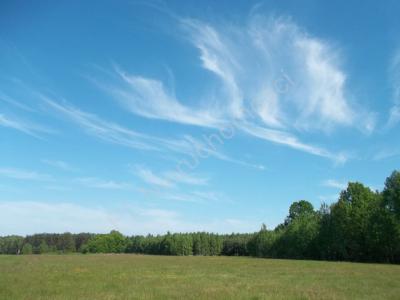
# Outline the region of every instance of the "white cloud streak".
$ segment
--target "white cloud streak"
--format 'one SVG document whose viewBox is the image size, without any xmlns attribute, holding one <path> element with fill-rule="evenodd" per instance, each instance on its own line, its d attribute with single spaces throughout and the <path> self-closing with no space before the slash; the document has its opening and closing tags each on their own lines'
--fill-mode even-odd
<svg viewBox="0 0 400 300">
<path fill-rule="evenodd" d="M 236 70 L 241 68 L 229 49 L 233 44 L 229 45 L 233 40 L 222 40 L 222 36 L 218 34 L 214 28 L 201 22 L 194 20 L 183 20 L 182 23 L 189 32 L 191 36 L 191 40 L 195 46 L 199 49 L 201 54 L 200 57 L 204 68 L 217 75 L 221 79 L 225 86 L 229 101 L 228 105 L 230 113 L 236 118 L 242 118 L 244 113 L 243 108 L 243 97 L 241 89 L 239 88 L 234 75 Z"/>
<path fill-rule="evenodd" d="M 165 172 L 159 174 L 155 174 L 152 170 L 142 166 L 137 166 L 132 168 L 132 172 L 142 180 L 147 183 L 151 185 L 166 188 L 170 188 L 175 187 L 179 184 L 194 185 L 202 186 L 208 184 L 208 179 L 206 178 L 197 176 L 191 173 L 183 172 L 184 171 L 173 170 Z"/>
<path fill-rule="evenodd" d="M 77 168 L 76 168 L 68 163 L 64 161 L 58 160 L 53 160 L 43 159 L 42 162 L 50 166 L 66 171 L 77 171 Z"/>
<path fill-rule="evenodd" d="M 250 124 L 244 124 L 241 129 L 253 136 L 270 141 L 271 142 L 288 146 L 292 148 L 318 156 L 328 158 L 332 160 L 338 164 L 343 164 L 348 160 L 348 156 L 344 153 L 334 153 L 323 148 L 312 145 L 306 144 L 300 141 L 293 135 L 289 133 L 283 131 L 257 126 Z"/>
<path fill-rule="evenodd" d="M 196 223 L 188 221 L 180 214 L 175 211 L 166 209 L 129 206 L 123 206 L 118 209 L 109 210 L 100 206 L 95 208 L 80 205 L 73 203 L 65 203 L 22 201 L 15 202 L 5 201 L 0 201 L 0 235 L 18 234 L 21 235 L 32 234 L 40 232 L 70 232 L 75 233 L 82 232 L 105 233 L 114 229 L 126 234 L 164 234 L 168 231 L 175 232 L 184 232 L 205 231 L 225 233 L 236 232 L 249 232 L 257 230 L 259 226 L 259 222 L 243 220 L 234 220 L 231 218 L 216 220 L 212 219 L 206 220 L 202 223 Z M 21 220 L 29 220 L 29 222 L 21 222 Z"/>
<path fill-rule="evenodd" d="M 76 181 L 77 182 L 84 186 L 91 188 L 100 189 L 121 190 L 126 190 L 132 188 L 132 185 L 128 183 L 124 182 L 118 182 L 111 180 L 106 180 L 95 177 L 83 177 L 81 178 L 77 178 Z"/>
<path fill-rule="evenodd" d="M 166 90 L 162 82 L 155 80 L 142 77 L 130 75 L 118 68 L 116 70 L 123 82 L 123 87 L 111 89 L 112 94 L 114 94 L 129 111 L 148 118 L 160 119 L 177 122 L 181 123 L 207 127 L 216 127 L 219 121 L 208 110 L 194 110 L 183 105 L 176 99 L 174 95 Z"/>
<path fill-rule="evenodd" d="M 145 167 L 137 166 L 135 171 L 136 175 L 140 178 L 145 182 L 151 185 L 160 186 L 160 187 L 169 188 L 174 186 L 173 182 L 167 179 L 162 177 L 155 174 L 149 169 L 143 168 Z"/>
<path fill-rule="evenodd" d="M 400 151 L 397 149 L 382 149 L 373 155 L 373 160 L 378 161 L 390 158 L 395 157 L 400 155 Z"/>
<path fill-rule="evenodd" d="M 203 185 L 207 185 L 208 182 L 208 178 L 200 177 L 189 173 L 177 171 L 169 171 L 165 173 L 164 172 L 164 176 L 170 180 L 177 183 L 181 183 L 191 185 L 198 185 L 202 186 Z"/>
<path fill-rule="evenodd" d="M 43 95 L 42 98 L 49 106 L 49 107 L 62 114 L 85 130 L 86 133 L 105 141 L 137 149 L 156 150 L 156 149 L 148 144 L 145 140 L 147 137 L 135 131 L 126 128 L 114 123 L 105 121 L 95 115 L 84 112 L 68 104 L 61 104 L 54 101 Z"/>
<path fill-rule="evenodd" d="M 207 24 L 187 19 L 183 23 L 190 33 L 190 40 L 200 51 L 203 67 L 219 76 L 230 93 L 226 96 L 234 107 L 240 106 L 242 113 L 234 114 L 233 117 L 241 117 L 246 108 L 254 114 L 259 116 L 266 126 L 290 128 L 297 130 L 329 130 L 338 125 L 345 126 L 365 126 L 364 131 L 372 130 L 370 119 L 368 124 L 364 124 L 365 114 L 357 114 L 355 108 L 350 104 L 345 86 L 346 82 L 346 76 L 340 65 L 339 53 L 328 42 L 312 37 L 301 28 L 288 19 L 282 18 L 266 18 L 262 16 L 253 15 L 245 28 L 226 25 L 222 28 L 214 28 Z M 245 106 L 244 98 L 250 104 L 250 108 Z M 237 97 L 241 97 L 242 101 L 238 101 Z"/>
<path fill-rule="evenodd" d="M 1 126 L 14 129 L 22 132 L 29 135 L 40 139 L 40 134 L 45 133 L 54 133 L 54 131 L 50 129 L 44 127 L 31 122 L 23 121 L 17 118 L 8 116 L 5 115 L 0 113 L 0 126 Z"/>
<path fill-rule="evenodd" d="M 130 129 L 115 123 L 104 120 L 94 114 L 84 112 L 67 103 L 59 103 L 48 98 L 48 97 L 41 95 L 42 100 L 48 105 L 48 107 L 66 117 L 71 121 L 82 128 L 88 134 L 106 142 L 117 144 L 135 149 L 167 152 L 171 151 L 177 154 L 183 154 L 191 157 L 198 156 L 199 151 L 207 154 L 207 157 L 211 157 L 245 166 L 259 169 L 263 169 L 263 166 L 255 165 L 236 159 L 230 157 L 224 154 L 215 147 L 210 146 L 206 142 L 188 135 L 183 136 L 181 139 L 175 138 L 161 138 L 141 133 Z"/>
<path fill-rule="evenodd" d="M 170 187 L 162 186 L 150 182 L 150 188 L 146 188 L 140 187 L 134 189 L 144 195 L 146 199 L 169 200 L 181 202 L 186 202 L 200 204 L 207 204 L 220 202 L 232 204 L 234 202 L 221 193 L 202 189 L 203 190 L 193 190 L 194 186 L 199 185 L 196 183 L 193 187 L 193 183 L 190 191 L 186 191 L 175 188 L 176 186 L 172 189 Z"/>
<path fill-rule="evenodd" d="M 0 100 L 9 104 L 13 106 L 26 111 L 33 112 L 34 110 L 28 106 L 18 101 L 11 97 L 0 91 Z"/>
<path fill-rule="evenodd" d="M 0 168 L 0 176 L 3 176 L 8 178 L 20 180 L 37 181 L 50 181 L 53 179 L 52 176 L 46 174 L 38 173 L 34 171 L 27 170 L 15 168 L 6 168 L 2 167 L 4 168 Z"/>
<path fill-rule="evenodd" d="M 347 183 L 345 182 L 341 182 L 337 180 L 331 179 L 327 179 L 329 180 L 325 180 L 322 184 L 327 187 L 343 190 L 346 189 L 347 185 Z"/>
<path fill-rule="evenodd" d="M 389 113 L 389 117 L 387 125 L 389 128 L 394 126 L 400 122 L 400 50 L 399 50 L 394 57 L 390 66 L 389 71 L 391 78 L 393 89 L 393 103 L 394 103 Z"/>
<path fill-rule="evenodd" d="M 155 185 L 154 185 L 150 188 L 145 188 L 141 187 L 135 188 L 136 191 L 142 194 L 147 198 L 145 199 L 169 200 L 181 202 L 198 203 L 203 203 L 204 201 L 198 197 L 197 197 L 192 194 L 181 192 L 168 188 L 160 187 L 162 188 L 160 191 L 159 186 Z"/>
<path fill-rule="evenodd" d="M 354 97 L 348 93 L 346 84 L 347 74 L 342 70 L 340 54 L 330 43 L 313 37 L 288 19 L 282 18 L 269 18 L 253 15 L 245 26 L 226 25 L 218 27 L 192 19 L 181 20 L 181 25 L 185 30 L 189 42 L 199 50 L 202 67 L 219 78 L 222 87 L 214 98 L 220 100 L 216 105 L 210 104 L 206 107 L 188 107 L 176 98 L 174 93 L 167 91 L 163 83 L 158 80 L 129 74 L 119 68 L 115 68 L 120 81 L 105 88 L 126 108 L 131 112 L 144 117 L 218 129 L 233 123 L 239 130 L 252 136 L 312 154 L 328 158 L 336 162 L 343 163 L 348 158 L 342 153 L 338 154 L 317 146 L 304 143 L 297 137 L 299 132 L 306 133 L 331 131 L 338 127 L 355 127 L 365 133 L 371 132 L 375 125 L 374 114 L 368 112 L 349 100 Z"/>
</svg>

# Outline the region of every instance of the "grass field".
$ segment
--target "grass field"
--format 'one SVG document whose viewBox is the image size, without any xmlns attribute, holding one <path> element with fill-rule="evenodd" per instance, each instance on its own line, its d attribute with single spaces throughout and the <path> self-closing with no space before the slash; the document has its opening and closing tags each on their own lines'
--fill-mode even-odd
<svg viewBox="0 0 400 300">
<path fill-rule="evenodd" d="M 0 299 L 400 299 L 400 266 L 393 265 L 343 263 L 310 261 L 278 260 L 237 257 L 182 257 L 123 255 L 30 255 L 26 256 L 0 256 Z"/>
</svg>

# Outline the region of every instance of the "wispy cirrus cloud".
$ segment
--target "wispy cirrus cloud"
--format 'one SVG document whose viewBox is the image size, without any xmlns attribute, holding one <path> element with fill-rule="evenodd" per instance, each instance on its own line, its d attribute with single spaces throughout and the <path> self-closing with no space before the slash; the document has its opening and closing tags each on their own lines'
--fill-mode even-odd
<svg viewBox="0 0 400 300">
<path fill-rule="evenodd" d="M 41 97 L 49 107 L 65 116 L 83 129 L 86 133 L 105 141 L 137 149 L 157 150 L 144 140 L 148 138 L 148 137 L 137 132 L 126 128 L 114 123 L 106 121 L 93 114 L 87 113 L 66 103 L 62 104 L 52 100 L 47 97 L 42 95 Z"/>
<path fill-rule="evenodd" d="M 365 115 L 355 111 L 354 104 L 350 103 L 348 92 L 346 88 L 346 75 L 341 66 L 340 53 L 329 42 L 313 37 L 288 18 L 267 17 L 259 15 L 252 15 L 244 28 L 236 25 L 212 26 L 206 23 L 195 20 L 183 20 L 182 25 L 189 33 L 189 41 L 199 49 L 203 67 L 218 76 L 224 85 L 224 90 L 229 92 L 226 98 L 237 112 L 234 117 L 243 116 L 246 108 L 246 102 L 250 104 L 248 110 L 257 115 L 266 126 L 290 128 L 300 130 L 329 130 L 338 125 L 345 126 L 359 126 L 358 122 L 366 128 L 359 128 L 369 132 L 371 124 L 362 122 Z"/>
<path fill-rule="evenodd" d="M 345 190 L 347 188 L 348 184 L 348 182 L 335 180 L 336 179 L 330 179 L 323 181 L 322 185 L 328 187 L 335 189 L 341 190 Z M 384 187 L 381 185 L 376 185 L 366 184 L 366 186 L 370 188 L 373 191 L 377 191 L 382 189 Z"/>
<path fill-rule="evenodd" d="M 205 201 L 210 202 L 219 202 L 232 203 L 234 202 L 225 195 L 221 193 L 213 191 L 204 191 L 194 190 L 196 191 L 191 191 L 191 194 L 196 197 Z"/>
<path fill-rule="evenodd" d="M 137 234 L 164 234 L 168 231 L 175 232 L 187 232 L 204 231 L 224 233 L 239 232 L 251 232 L 257 230 L 261 221 L 257 220 L 242 220 L 230 218 L 209 219 L 205 222 L 198 223 L 185 219 L 183 215 L 176 211 L 157 207 L 133 206 L 125 205 L 118 209 L 113 209 L 102 207 L 93 207 L 65 202 L 59 202 L 11 201 L 0 201 L 0 235 L 18 234 L 23 235 L 41 232 L 68 232 L 77 233 L 82 232 L 105 233 L 116 230 L 128 235 Z M 30 220 L 30 222 L 21 222 L 21 220 Z"/>
<path fill-rule="evenodd" d="M 270 141 L 271 142 L 288 146 L 292 148 L 318 156 L 324 157 L 330 159 L 338 164 L 345 163 L 348 159 L 348 154 L 344 153 L 345 152 L 337 153 L 333 152 L 321 147 L 304 143 L 299 140 L 296 136 L 284 131 L 276 130 L 250 124 L 245 124 L 242 126 L 242 130 L 253 136 Z"/>
<path fill-rule="evenodd" d="M 84 177 L 80 178 L 77 178 L 75 181 L 84 186 L 91 188 L 101 189 L 120 190 L 126 190 L 132 188 L 132 184 L 125 182 L 120 182 L 112 180 L 105 180 L 100 178 L 94 177 Z"/>
<path fill-rule="evenodd" d="M 194 203 L 198 203 L 202 202 L 198 198 L 186 193 L 177 191 L 176 189 L 172 189 L 153 184 L 151 187 L 135 187 L 135 190 L 146 197 L 146 199 L 163 200 L 168 200 L 182 202 Z"/>
<path fill-rule="evenodd" d="M 170 118 L 164 118 L 162 114 L 158 118 L 162 119 L 190 125 L 196 125 L 218 129 L 224 128 L 224 126 L 235 126 L 235 128 L 252 136 L 266 140 L 271 142 L 288 146 L 292 148 L 307 152 L 312 154 L 329 158 L 341 163 L 346 161 L 347 157 L 343 153 L 339 154 L 336 154 L 317 146 L 305 144 L 297 139 L 296 136 L 286 131 L 278 130 L 260 126 L 251 121 L 232 119 L 232 116 L 226 116 L 218 120 L 218 117 L 207 118 L 203 119 L 205 123 L 197 122 L 186 122 L 187 118 L 187 114 L 185 113 L 182 119 L 179 114 L 174 114 L 174 119 Z M 237 162 L 249 166 L 258 168 L 257 166 L 246 163 L 242 161 L 229 158 L 215 150 L 204 145 L 203 141 L 194 138 L 190 136 L 185 136 L 183 140 L 168 141 L 164 141 L 167 147 L 179 151 L 186 151 L 190 148 L 193 153 L 193 149 L 207 149 L 209 156 L 213 156 L 226 161 Z M 139 112 L 138 114 L 145 117 L 150 117 Z M 126 95 L 124 100 L 131 99 Z M 212 120 L 212 122 L 207 123 L 208 119 Z M 130 97 L 135 97 L 132 93 Z M 132 108 L 130 112 L 135 112 Z M 150 103 L 143 100 L 146 104 Z M 212 114 L 210 111 L 208 115 Z M 158 109 L 157 105 L 154 106 Z"/>
<path fill-rule="evenodd" d="M 170 188 L 175 187 L 180 184 L 191 185 L 195 185 L 200 186 L 208 184 L 208 178 L 201 177 L 194 174 L 176 170 L 167 171 L 159 174 L 154 173 L 152 170 L 143 166 L 137 166 L 132 168 L 132 172 L 141 179 L 148 184 L 165 188 Z"/>
<path fill-rule="evenodd" d="M 207 110 L 193 109 L 182 104 L 178 101 L 173 93 L 167 90 L 162 82 L 157 80 L 131 75 L 116 67 L 116 71 L 122 80 L 122 85 L 118 88 L 110 88 L 109 90 L 127 109 L 136 114 L 149 118 L 166 120 L 186 124 L 208 127 L 216 127 L 221 121 L 214 114 Z"/>
<path fill-rule="evenodd" d="M 395 104 L 392 108 L 391 108 L 388 122 L 388 126 L 391 127 L 392 127 L 400 121 L 400 105 Z"/>
<path fill-rule="evenodd" d="M 253 14 L 245 25 L 227 24 L 223 26 L 213 25 L 193 19 L 182 19 L 180 24 L 184 30 L 187 40 L 199 50 L 201 66 L 215 76 L 220 82 L 220 86 L 212 100 L 219 99 L 217 103 L 205 103 L 200 107 L 184 106 L 172 91 L 168 91 L 160 80 L 129 74 L 118 67 L 114 70 L 120 78 L 119 82 L 107 85 L 106 89 L 126 108 L 131 112 L 144 117 L 219 129 L 232 123 L 237 129 L 254 137 L 343 163 L 348 157 L 342 153 L 336 153 L 318 146 L 303 142 L 297 135 L 331 131 L 339 127 L 356 128 L 365 133 L 373 132 L 376 116 L 349 99 L 355 98 L 349 91 L 347 85 L 347 75 L 342 67 L 341 52 L 330 43 L 312 36 L 288 18 L 265 17 Z"/>
<path fill-rule="evenodd" d="M 8 128 L 14 129 L 39 139 L 41 138 L 41 134 L 46 133 L 44 134 L 54 133 L 54 130 L 52 130 L 43 126 L 34 123 L 29 121 L 22 120 L 18 118 L 4 115 L 5 114 L 0 113 L 0 126 L 2 126 Z"/>
<path fill-rule="evenodd" d="M 185 135 L 180 139 L 164 139 L 160 142 L 168 149 L 178 153 L 184 154 L 190 157 L 189 161 L 185 159 L 179 162 L 186 164 L 191 169 L 195 169 L 202 159 L 213 158 L 250 168 L 261 170 L 265 170 L 265 166 L 261 164 L 256 164 L 232 157 L 219 150 L 224 143 L 224 139 L 220 137 L 219 139 L 212 139 L 217 137 L 214 133 L 208 136 L 204 134 L 202 138 L 196 138 L 190 135 Z"/>
<path fill-rule="evenodd" d="M 139 166 L 137 166 L 134 171 L 137 176 L 145 182 L 151 185 L 160 186 L 160 187 L 169 188 L 174 186 L 173 182 L 167 179 L 162 177 L 155 174 L 149 169 Z"/>
<path fill-rule="evenodd" d="M 76 171 L 79 170 L 75 167 L 64 161 L 58 160 L 56 160 L 42 159 L 42 162 L 50 166 L 66 171 Z"/>
<path fill-rule="evenodd" d="M 156 173 L 150 169 L 143 166 L 137 166 L 132 168 L 132 172 L 149 186 L 147 187 L 140 187 L 136 189 L 139 192 L 150 198 L 203 204 L 215 202 L 232 202 L 223 194 L 207 189 L 209 179 L 194 173 L 190 173 L 174 170 Z M 190 191 L 187 190 L 187 186 L 190 186 Z"/>
<path fill-rule="evenodd" d="M 144 195 L 147 199 L 167 200 L 200 204 L 214 203 L 219 202 L 232 203 L 232 201 L 222 193 L 206 190 L 198 190 L 186 191 L 157 186 L 158 185 L 153 185 L 149 188 L 139 187 L 134 189 Z"/>
<path fill-rule="evenodd" d="M 393 103 L 394 103 L 389 113 L 389 118 L 387 123 L 387 127 L 392 127 L 397 124 L 400 120 L 400 50 L 398 50 L 396 54 L 394 56 L 390 65 L 389 70 L 390 75 L 392 84 L 393 96 Z"/>
<path fill-rule="evenodd" d="M 340 181 L 333 179 L 329 179 L 324 181 L 323 181 L 322 185 L 328 187 L 342 190 L 346 189 L 348 183 Z"/>
<path fill-rule="evenodd" d="M 200 186 L 207 185 L 208 181 L 208 178 L 197 176 L 196 175 L 184 172 L 176 171 L 169 171 L 164 173 L 164 176 L 170 180 L 174 182 L 179 183 L 191 185 L 198 185 Z"/>
<path fill-rule="evenodd" d="M 0 167 L 0 176 L 3 176 L 9 178 L 20 180 L 45 181 L 50 181 L 54 178 L 51 175 L 40 173 L 34 171 L 16 168 L 6 168 L 2 167 L 1 169 Z"/>
<path fill-rule="evenodd" d="M 400 155 L 400 150 L 398 149 L 391 149 L 385 148 L 387 149 L 382 149 L 375 153 L 372 158 L 373 160 L 378 161 L 383 160 L 389 158 L 395 157 Z"/>
<path fill-rule="evenodd" d="M 201 54 L 200 57 L 204 68 L 216 74 L 224 83 L 228 101 L 228 112 L 235 118 L 242 118 L 244 114 L 243 105 L 244 97 L 243 92 L 238 85 L 235 73 L 242 67 L 236 59 L 241 59 L 233 54 L 231 50 L 233 45 L 231 40 L 225 36 L 221 36 L 212 26 L 199 21 L 186 19 L 181 21 L 184 28 L 189 31 L 191 42 L 199 49 Z"/>
<path fill-rule="evenodd" d="M 20 109 L 31 112 L 34 112 L 34 109 L 24 104 L 10 96 L 0 91 L 0 100 L 13 106 Z"/>
<path fill-rule="evenodd" d="M 116 123 L 107 121 L 94 114 L 85 112 L 65 102 L 63 103 L 57 102 L 45 96 L 41 95 L 41 99 L 53 110 L 64 116 L 84 130 L 88 134 L 106 142 L 117 144 L 135 149 L 146 150 L 161 152 L 172 152 L 176 154 L 183 154 L 190 157 L 204 158 L 204 156 L 211 157 L 229 162 L 232 162 L 247 167 L 255 168 L 261 170 L 265 168 L 261 165 L 252 164 L 241 160 L 230 157 L 218 149 L 218 144 L 213 146 L 209 141 L 195 138 L 190 135 L 185 135 L 181 137 L 175 137 L 171 138 L 165 137 L 159 137 L 132 130 Z M 205 155 L 199 155 L 200 151 L 201 152 Z"/>
</svg>

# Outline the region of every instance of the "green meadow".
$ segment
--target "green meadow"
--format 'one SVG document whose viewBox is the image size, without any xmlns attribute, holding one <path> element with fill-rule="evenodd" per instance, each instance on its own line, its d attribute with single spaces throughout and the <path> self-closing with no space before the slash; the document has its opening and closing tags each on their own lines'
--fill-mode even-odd
<svg viewBox="0 0 400 300">
<path fill-rule="evenodd" d="M 393 265 L 295 260 L 264 259 L 244 257 L 154 256 L 127 254 L 99 254 L 87 255 L 74 254 L 70 255 L 0 255 L 0 299 L 400 299 L 400 265 Z"/>
</svg>

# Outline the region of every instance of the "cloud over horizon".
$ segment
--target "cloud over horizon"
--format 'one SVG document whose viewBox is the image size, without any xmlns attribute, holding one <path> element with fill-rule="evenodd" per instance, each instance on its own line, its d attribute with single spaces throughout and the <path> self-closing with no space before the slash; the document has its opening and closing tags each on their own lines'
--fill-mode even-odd
<svg viewBox="0 0 400 300">
<path fill-rule="evenodd" d="M 220 87 L 212 99 L 219 99 L 217 103 L 209 101 L 208 106 L 204 102 L 200 108 L 184 105 L 182 100 L 176 98 L 175 93 L 168 91 L 162 81 L 137 75 L 131 75 L 120 67 L 115 67 L 115 72 L 120 79 L 112 84 L 107 84 L 106 90 L 128 111 L 145 118 L 158 119 L 182 124 L 219 129 L 233 124 L 240 131 L 256 138 L 283 145 L 315 155 L 328 158 L 336 162 L 343 163 L 348 157 L 343 153 L 337 153 L 302 141 L 299 136 L 311 136 L 332 131 L 342 127 L 354 128 L 364 133 L 369 133 L 374 130 L 375 124 L 374 114 L 364 109 L 355 101 L 346 84 L 347 75 L 342 67 L 342 60 L 340 51 L 327 42 L 312 36 L 288 18 L 280 17 L 264 17 L 257 15 L 252 15 L 244 26 L 236 24 L 213 25 L 192 19 L 180 19 L 181 26 L 186 34 L 185 38 L 198 50 L 202 68 L 208 71 L 219 79 Z"/>
<path fill-rule="evenodd" d="M 194 1 L 183 5 L 177 2 L 147 4 L 117 3 L 122 9 L 114 11 L 114 4 L 106 3 L 92 11 L 92 3 L 81 3 L 82 11 L 65 2 L 62 9 L 38 9 L 29 12 L 34 19 L 21 17 L 25 9 L 6 10 L 13 18 L 0 18 L 5 31 L 0 38 L 0 176 L 1 180 L 0 217 L 19 230 L 78 230 L 80 221 L 86 230 L 105 231 L 116 229 L 152 233 L 164 230 L 237 230 L 240 226 L 257 229 L 264 220 L 272 228 L 285 218 L 291 202 L 306 198 L 317 208 L 321 201 L 334 202 L 349 179 L 376 187 L 399 164 L 400 88 L 400 46 L 392 37 L 395 11 L 387 11 L 389 18 L 378 16 L 372 22 L 364 10 L 349 3 L 332 3 L 332 11 L 322 3 L 313 3 L 314 9 L 299 9 L 299 4 L 275 2 L 258 4 L 245 1 L 240 3 Z M 34 227 L 17 223 L 22 218 L 33 220 Z M 351 17 L 351 10 L 359 13 L 357 21 Z M 82 28 L 91 35 L 82 35 Z"/>
</svg>

